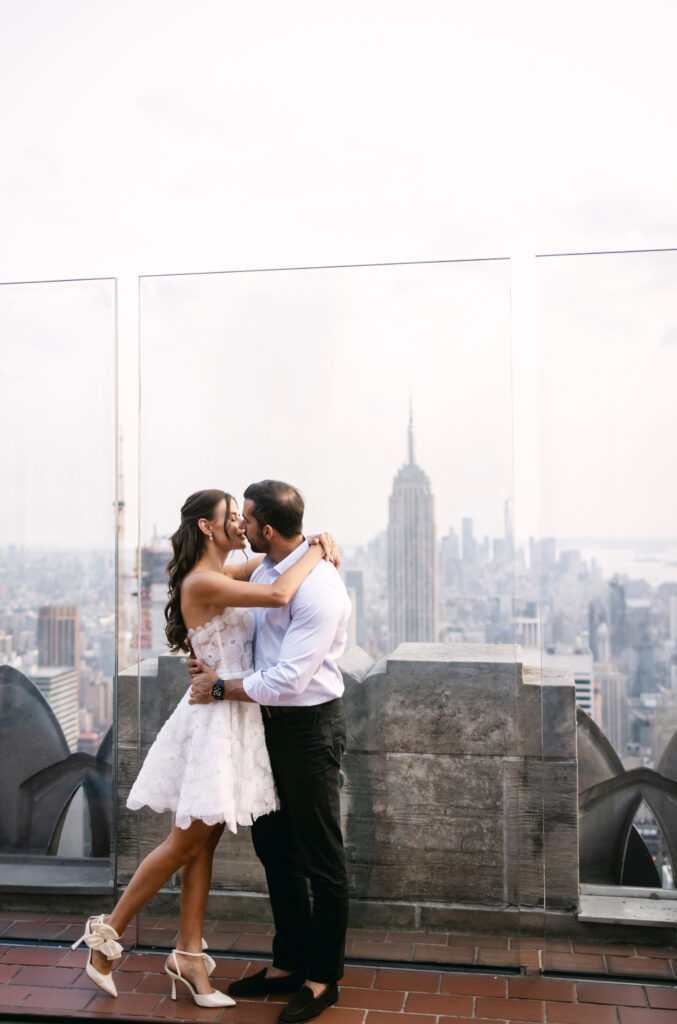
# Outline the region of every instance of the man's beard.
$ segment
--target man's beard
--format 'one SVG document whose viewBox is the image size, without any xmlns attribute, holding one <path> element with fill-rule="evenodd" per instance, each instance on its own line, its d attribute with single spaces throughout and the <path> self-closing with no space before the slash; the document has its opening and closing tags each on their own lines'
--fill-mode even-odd
<svg viewBox="0 0 677 1024">
<path fill-rule="evenodd" d="M 262 538 L 255 540 L 247 539 L 250 549 L 256 554 L 260 553 L 267 554 L 269 550 L 269 544 Z"/>
</svg>

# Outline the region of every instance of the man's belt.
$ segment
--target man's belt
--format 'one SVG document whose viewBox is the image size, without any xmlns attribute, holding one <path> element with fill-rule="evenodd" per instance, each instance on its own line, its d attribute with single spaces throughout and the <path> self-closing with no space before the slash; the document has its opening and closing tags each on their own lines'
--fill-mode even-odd
<svg viewBox="0 0 677 1024">
<path fill-rule="evenodd" d="M 315 713 L 320 709 L 330 708 L 339 704 L 341 698 L 334 698 L 333 700 L 315 705 L 293 706 L 261 706 L 262 713 L 268 718 L 272 718 L 293 715 L 299 715 Z"/>
</svg>

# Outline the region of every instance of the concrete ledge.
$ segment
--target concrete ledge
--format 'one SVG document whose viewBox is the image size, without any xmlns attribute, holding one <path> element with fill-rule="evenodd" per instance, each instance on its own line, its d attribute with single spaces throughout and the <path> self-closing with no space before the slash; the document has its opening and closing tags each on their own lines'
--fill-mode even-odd
<svg viewBox="0 0 677 1024">
<path fill-rule="evenodd" d="M 27 894 L 54 894 L 78 896 L 98 895 L 111 896 L 113 889 L 110 861 L 106 858 L 90 858 L 70 859 L 46 856 L 21 856 L 0 858 L 0 893 Z M 14 908 L 15 902 L 13 897 L 11 903 Z"/>
<path fill-rule="evenodd" d="M 614 891 L 611 887 L 586 885 L 581 893 L 578 920 L 582 922 L 633 926 L 677 928 L 677 892 L 668 890 L 627 888 L 619 887 Z"/>
</svg>

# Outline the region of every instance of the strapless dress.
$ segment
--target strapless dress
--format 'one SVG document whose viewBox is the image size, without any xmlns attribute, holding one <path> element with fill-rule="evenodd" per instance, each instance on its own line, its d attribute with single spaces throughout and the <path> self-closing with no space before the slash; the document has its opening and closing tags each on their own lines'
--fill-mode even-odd
<svg viewBox="0 0 677 1024">
<path fill-rule="evenodd" d="M 173 811 L 177 827 L 185 829 L 196 819 L 210 825 L 225 822 L 230 831 L 237 832 L 237 826 L 248 826 L 258 817 L 276 810 L 279 806 L 266 745 L 260 706 L 254 703 L 228 701 L 189 705 L 189 688 L 151 746 L 127 799 L 127 807 L 134 810 L 146 805 L 158 812 Z M 254 614 L 248 609 L 228 608 L 203 626 L 187 632 L 195 655 L 224 679 L 241 678 L 253 671 Z"/>
</svg>

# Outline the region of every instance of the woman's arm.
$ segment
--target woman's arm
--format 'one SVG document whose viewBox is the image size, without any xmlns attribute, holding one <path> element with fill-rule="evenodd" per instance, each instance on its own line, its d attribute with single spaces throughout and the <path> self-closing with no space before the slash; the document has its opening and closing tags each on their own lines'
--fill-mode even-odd
<svg viewBox="0 0 677 1024">
<path fill-rule="evenodd" d="M 250 580 L 251 576 L 255 570 L 261 563 L 263 559 L 264 555 L 260 555 L 253 558 L 247 559 L 246 561 L 231 565 L 225 565 L 222 573 L 232 579 L 246 582 Z"/>
<path fill-rule="evenodd" d="M 321 544 L 312 544 L 307 552 L 272 584 L 253 583 L 236 580 L 217 572 L 199 572 L 185 579 L 182 590 L 182 603 L 187 598 L 192 602 L 203 605 L 219 605 L 223 607 L 282 607 L 288 604 L 304 580 L 323 557 L 323 549 Z"/>
</svg>

